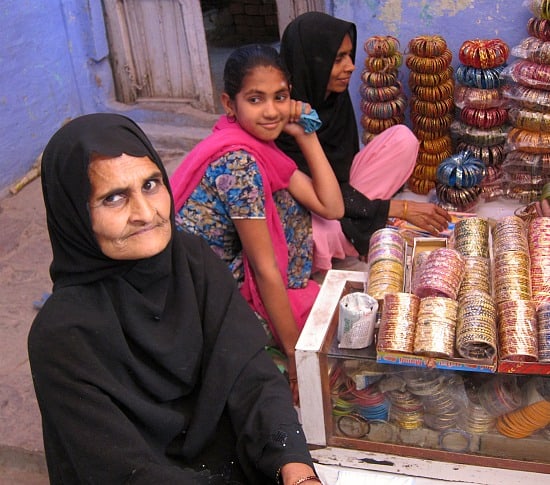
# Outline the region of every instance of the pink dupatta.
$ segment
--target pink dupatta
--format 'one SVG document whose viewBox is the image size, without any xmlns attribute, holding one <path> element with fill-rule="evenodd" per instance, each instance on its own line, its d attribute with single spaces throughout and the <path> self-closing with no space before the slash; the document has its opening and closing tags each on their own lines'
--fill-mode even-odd
<svg viewBox="0 0 550 485">
<path fill-rule="evenodd" d="M 201 142 L 187 155 L 171 177 L 170 182 L 174 198 L 176 212 L 180 210 L 202 179 L 209 164 L 229 152 L 244 149 L 255 158 L 263 181 L 265 196 L 266 219 L 280 273 L 287 287 L 288 250 L 284 231 L 272 194 L 278 190 L 288 187 L 290 178 L 297 168 L 295 162 L 287 156 L 272 142 L 264 142 L 254 137 L 244 130 L 235 122 L 229 122 L 226 116 L 221 116 L 213 129 L 213 133 Z M 297 289 L 286 289 L 293 313 L 300 330 L 302 329 L 319 290 L 319 285 L 311 279 L 305 288 Z M 243 295 L 251 307 L 269 323 L 273 335 L 278 338 L 264 306 L 257 287 L 254 274 L 245 253 L 243 251 L 244 281 L 240 289 Z"/>
</svg>

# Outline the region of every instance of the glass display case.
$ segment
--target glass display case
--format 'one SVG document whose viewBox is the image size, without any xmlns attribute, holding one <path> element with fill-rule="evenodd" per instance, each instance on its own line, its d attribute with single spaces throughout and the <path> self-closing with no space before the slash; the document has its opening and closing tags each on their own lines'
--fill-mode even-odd
<svg viewBox="0 0 550 485">
<path fill-rule="evenodd" d="M 520 483 L 528 477 L 550 482 L 550 377 L 534 373 L 498 372 L 497 364 L 477 366 L 467 362 L 376 353 L 376 342 L 366 348 L 358 349 L 340 348 L 338 341 L 339 302 L 345 294 L 364 291 L 366 274 L 362 272 L 330 270 L 327 274 L 318 297 L 297 345 L 296 352 L 302 423 L 314 457 L 318 462 L 408 475 L 441 478 L 441 473 L 475 483 Z"/>
</svg>

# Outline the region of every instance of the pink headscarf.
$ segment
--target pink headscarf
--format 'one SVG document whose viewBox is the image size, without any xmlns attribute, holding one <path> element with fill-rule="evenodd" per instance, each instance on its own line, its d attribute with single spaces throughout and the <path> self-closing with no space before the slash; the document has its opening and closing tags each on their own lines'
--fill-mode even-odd
<svg viewBox="0 0 550 485">
<path fill-rule="evenodd" d="M 272 142 L 264 142 L 254 137 L 240 127 L 238 123 L 229 121 L 224 114 L 217 122 L 211 135 L 199 143 L 185 158 L 170 178 L 170 182 L 174 198 L 176 213 L 180 210 L 202 179 L 209 164 L 230 151 L 244 150 L 251 154 L 257 162 L 264 186 L 266 219 L 280 273 L 287 287 L 288 250 L 285 235 L 272 194 L 280 189 L 287 188 L 291 177 L 297 167 L 294 161 L 287 156 Z M 287 289 L 294 316 L 300 329 L 302 328 L 319 290 L 318 285 L 311 279 L 306 287 L 301 289 Z M 241 292 L 252 308 L 268 322 L 275 337 L 277 336 L 263 303 L 256 284 L 254 274 L 243 251 L 244 281 L 241 287 Z"/>
</svg>

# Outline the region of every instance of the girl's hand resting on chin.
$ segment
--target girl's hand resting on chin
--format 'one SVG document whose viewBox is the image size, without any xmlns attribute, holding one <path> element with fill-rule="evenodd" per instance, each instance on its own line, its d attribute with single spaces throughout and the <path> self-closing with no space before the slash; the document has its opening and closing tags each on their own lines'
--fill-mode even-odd
<svg viewBox="0 0 550 485">
<path fill-rule="evenodd" d="M 295 138 L 305 134 L 305 130 L 299 123 L 302 112 L 306 113 L 310 113 L 312 109 L 310 103 L 295 100 L 291 100 L 290 114 L 288 122 L 284 128 L 283 127 L 283 132 Z"/>
</svg>

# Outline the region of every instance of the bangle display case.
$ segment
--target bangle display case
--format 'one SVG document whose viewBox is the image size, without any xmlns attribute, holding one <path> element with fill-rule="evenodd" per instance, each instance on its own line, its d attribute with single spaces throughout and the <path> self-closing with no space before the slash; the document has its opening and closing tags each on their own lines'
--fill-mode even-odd
<svg viewBox="0 0 550 485">
<path fill-rule="evenodd" d="M 358 349 L 340 348 L 338 340 L 339 302 L 344 295 L 365 289 L 367 274 L 363 272 L 331 270 L 327 273 L 318 297 L 296 347 L 296 360 L 300 393 L 300 411 L 304 430 L 314 458 L 319 463 L 430 478 L 451 477 L 455 480 L 471 483 L 521 483 L 530 478 L 550 482 L 550 377 L 528 372 L 499 371 L 496 361 L 477 365 L 464 359 L 442 359 L 376 351 L 376 341 L 370 347 Z"/>
</svg>

